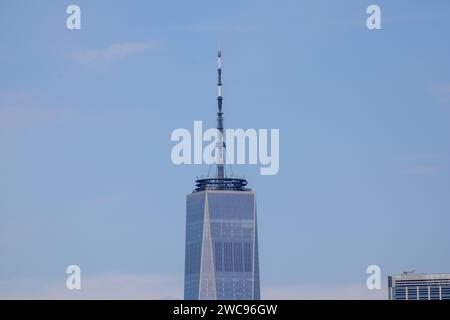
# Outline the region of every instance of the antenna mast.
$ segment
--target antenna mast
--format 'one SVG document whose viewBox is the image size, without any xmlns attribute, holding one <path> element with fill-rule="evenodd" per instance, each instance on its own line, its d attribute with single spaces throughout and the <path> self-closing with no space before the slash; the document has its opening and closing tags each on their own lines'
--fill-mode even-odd
<svg viewBox="0 0 450 320">
<path fill-rule="evenodd" d="M 196 185 L 193 192 L 201 192 L 207 190 L 221 190 L 244 191 L 250 191 L 251 189 L 247 187 L 248 182 L 245 178 L 230 177 L 226 177 L 224 163 L 224 150 L 226 147 L 223 137 L 224 127 L 223 129 L 222 94 L 221 69 L 221 50 L 219 49 L 217 54 L 218 70 L 218 94 L 217 131 L 216 145 L 215 145 L 217 169 L 217 176 L 212 178 L 209 177 L 205 178 L 199 178 L 195 180 Z"/>
<path fill-rule="evenodd" d="M 222 93 L 221 70 L 221 50 L 219 47 L 218 54 L 218 60 L 217 58 L 218 66 L 218 96 L 217 101 L 218 101 L 217 124 L 217 128 L 218 134 L 216 146 L 217 174 L 218 179 L 224 179 L 224 164 L 223 149 L 225 146 L 223 139 L 223 121 L 222 102 L 223 98 L 222 97 Z"/>
</svg>

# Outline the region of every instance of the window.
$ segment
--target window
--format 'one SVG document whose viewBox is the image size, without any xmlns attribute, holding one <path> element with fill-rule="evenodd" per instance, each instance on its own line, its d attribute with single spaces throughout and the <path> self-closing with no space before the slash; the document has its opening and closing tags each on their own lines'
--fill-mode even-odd
<svg viewBox="0 0 450 320">
<path fill-rule="evenodd" d="M 234 243 L 233 244 L 233 256 L 234 272 L 242 272 L 243 270 L 243 258 L 242 243 L 240 242 L 236 242 Z"/>
<path fill-rule="evenodd" d="M 217 272 L 222 272 L 223 270 L 223 246 L 221 242 L 217 241 L 215 241 L 214 244 L 214 252 L 215 270 Z"/>
<path fill-rule="evenodd" d="M 252 250 L 251 243 L 246 242 L 243 247 L 244 251 L 244 271 L 247 272 L 252 272 L 252 258 L 253 258 L 252 254 Z"/>
</svg>

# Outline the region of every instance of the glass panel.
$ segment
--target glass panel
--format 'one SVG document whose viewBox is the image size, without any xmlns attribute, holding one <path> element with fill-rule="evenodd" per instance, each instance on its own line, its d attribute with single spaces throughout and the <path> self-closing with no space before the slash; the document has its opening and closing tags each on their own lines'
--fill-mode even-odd
<svg viewBox="0 0 450 320">
<path fill-rule="evenodd" d="M 185 276 L 184 295 L 185 299 L 198 299 L 200 275 L 201 253 L 201 246 L 203 230 L 203 219 L 205 198 L 204 194 L 192 194 L 187 197 L 186 228 L 185 260 Z"/>
</svg>

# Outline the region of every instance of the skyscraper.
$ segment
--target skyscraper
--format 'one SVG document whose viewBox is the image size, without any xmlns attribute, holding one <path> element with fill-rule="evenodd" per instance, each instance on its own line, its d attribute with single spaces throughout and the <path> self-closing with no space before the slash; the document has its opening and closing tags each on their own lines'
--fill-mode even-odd
<svg viewBox="0 0 450 320">
<path fill-rule="evenodd" d="M 256 193 L 248 188 L 246 179 L 226 176 L 224 159 L 225 145 L 223 137 L 222 88 L 221 52 L 219 48 L 218 55 L 218 110 L 217 115 L 216 174 L 212 177 L 197 179 L 194 191 L 187 195 L 185 265 L 184 299 L 231 299 L 260 299 L 259 266 L 256 209 Z"/>
<path fill-rule="evenodd" d="M 388 276 L 389 300 L 450 300 L 450 274 L 418 274 L 407 272 L 405 272 L 400 275 Z"/>
</svg>

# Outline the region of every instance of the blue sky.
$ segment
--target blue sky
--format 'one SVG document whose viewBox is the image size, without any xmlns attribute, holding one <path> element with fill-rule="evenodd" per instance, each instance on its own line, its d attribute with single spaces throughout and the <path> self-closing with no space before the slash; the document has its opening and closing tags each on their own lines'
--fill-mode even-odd
<svg viewBox="0 0 450 320">
<path fill-rule="evenodd" d="M 179 128 L 193 129 L 193 120 L 203 120 L 206 126 L 214 126 L 216 106 L 216 48 L 222 47 L 225 126 L 231 128 L 280 128 L 280 170 L 276 176 L 259 176 L 259 166 L 233 166 L 234 171 L 246 176 L 257 194 L 262 298 L 386 298 L 386 275 L 412 269 L 422 272 L 450 272 L 450 143 L 450 3 L 446 1 L 120 1 L 1 1 L 0 13 L 0 297 L 112 297 L 181 298 L 184 261 L 185 195 L 193 190 L 195 176 L 208 173 L 205 165 L 174 166 L 170 159 L 172 130 Z M 65 268 L 72 263 L 81 266 L 84 284 L 81 293 L 65 290 Z M 365 290 L 366 268 L 373 263 L 382 267 L 383 291 Z M 366 28 L 366 6 L 376 3 L 382 8 L 382 30 L 370 31 Z M 81 30 L 66 29 L 66 7 L 73 3 L 80 5 L 82 14 Z"/>
</svg>

